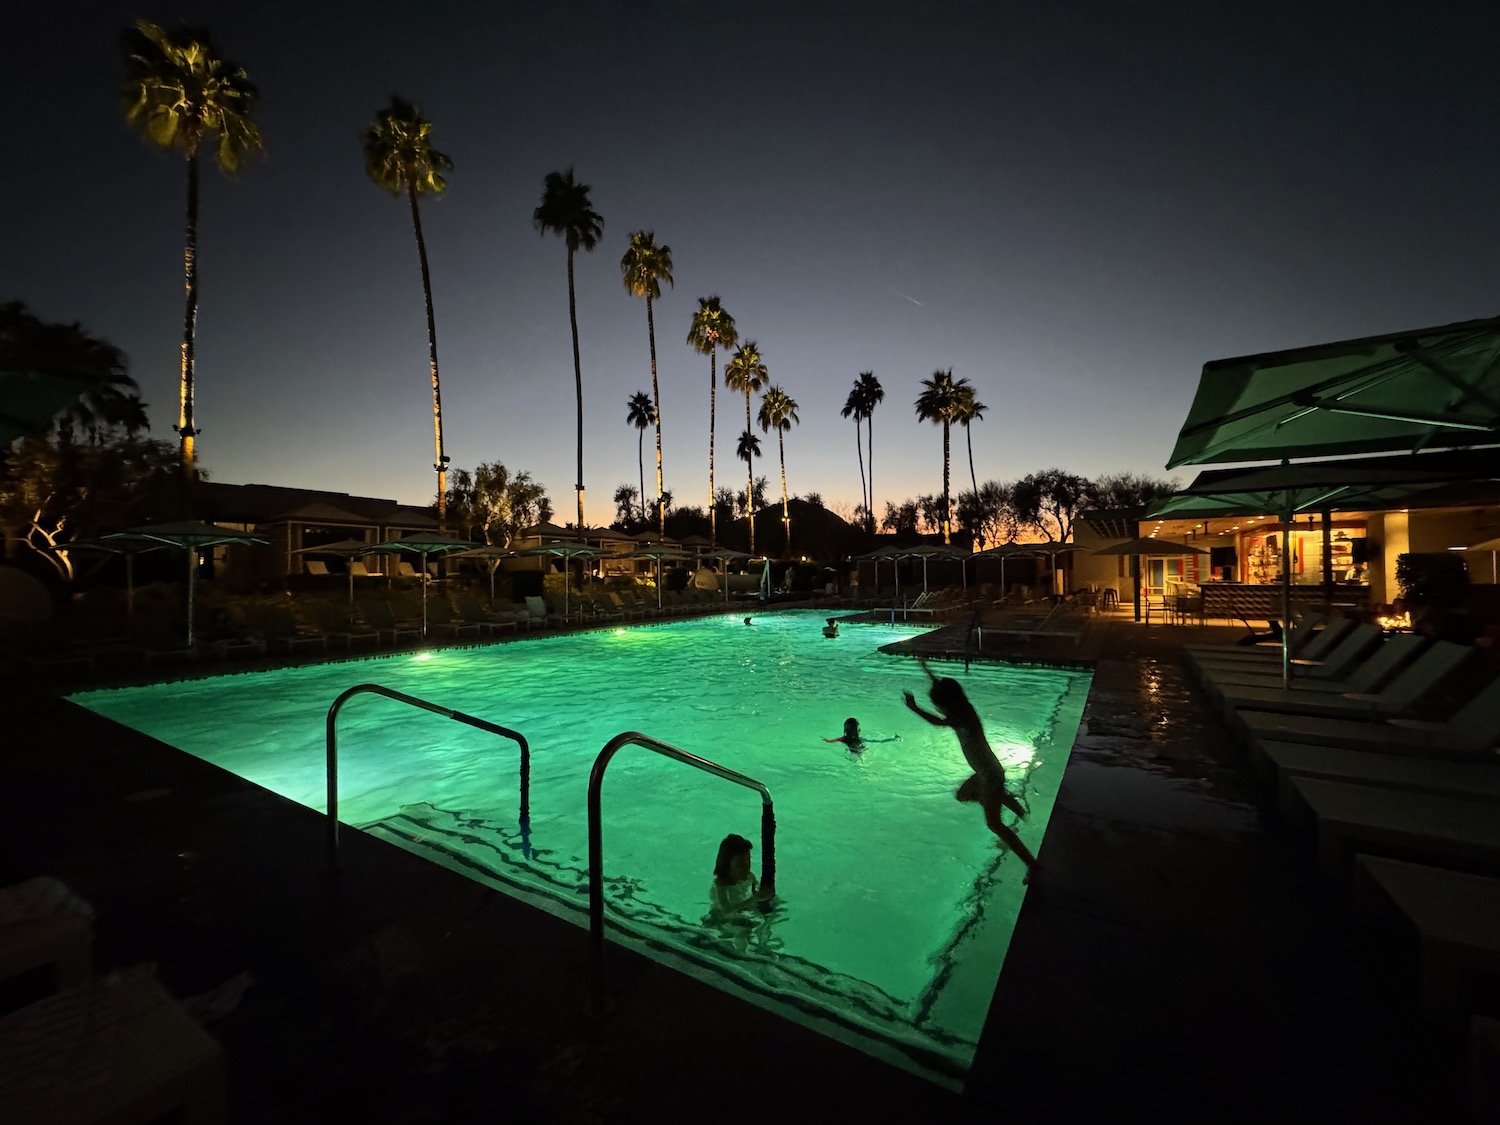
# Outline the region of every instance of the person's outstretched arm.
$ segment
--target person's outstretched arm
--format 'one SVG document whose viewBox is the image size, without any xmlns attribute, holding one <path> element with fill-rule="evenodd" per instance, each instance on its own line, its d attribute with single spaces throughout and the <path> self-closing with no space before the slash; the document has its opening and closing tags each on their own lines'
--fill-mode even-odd
<svg viewBox="0 0 1500 1125">
<path fill-rule="evenodd" d="M 952 726 L 950 722 L 942 716 L 926 711 L 916 702 L 912 691 L 904 691 L 903 696 L 907 707 L 916 714 L 931 724 L 937 726 Z"/>
</svg>

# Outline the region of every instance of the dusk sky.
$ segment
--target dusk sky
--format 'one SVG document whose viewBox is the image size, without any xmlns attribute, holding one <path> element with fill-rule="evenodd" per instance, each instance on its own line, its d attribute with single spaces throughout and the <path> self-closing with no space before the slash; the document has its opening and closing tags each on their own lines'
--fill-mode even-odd
<svg viewBox="0 0 1500 1125">
<path fill-rule="evenodd" d="M 198 357 L 199 458 L 214 480 L 323 488 L 426 504 L 435 486 L 424 311 L 408 209 L 365 177 L 360 135 L 393 93 L 417 102 L 454 165 L 445 196 L 422 204 L 436 306 L 448 452 L 455 468 L 493 459 L 541 479 L 562 522 L 573 510 L 575 408 L 563 241 L 531 226 L 546 172 L 573 167 L 606 223 L 600 248 L 577 259 L 589 522 L 608 523 L 616 485 L 637 480 L 636 431 L 625 424 L 627 397 L 650 386 L 645 306 L 622 288 L 619 265 L 630 231 L 647 227 L 672 248 L 676 283 L 655 307 L 668 486 L 682 506 L 707 500 L 708 362 L 683 344 L 696 297 L 717 293 L 801 412 L 786 449 L 789 489 L 851 508 L 860 493 L 853 424 L 838 415 L 856 374 L 873 369 L 887 391 L 874 428 L 876 504 L 941 490 L 941 431 L 912 413 L 920 380 L 942 367 L 970 380 L 989 411 L 973 430 L 978 479 L 1008 480 L 1055 465 L 1087 476 L 1126 469 L 1160 476 L 1206 360 L 1498 314 L 1500 96 L 1487 6 L 760 3 L 404 4 L 33 4 L 8 16 L 0 72 L 10 109 L 0 299 L 24 299 L 43 319 L 77 321 L 126 350 L 159 438 L 173 439 L 182 295 L 183 161 L 151 150 L 121 119 L 119 37 L 132 18 L 203 24 L 259 87 L 267 152 L 233 182 L 206 170 L 202 188 Z M 732 457 L 745 403 L 719 385 L 718 484 L 744 488 L 743 464 Z M 954 433 L 954 491 L 968 487 L 961 430 Z M 757 469 L 778 493 L 774 434 Z"/>
</svg>

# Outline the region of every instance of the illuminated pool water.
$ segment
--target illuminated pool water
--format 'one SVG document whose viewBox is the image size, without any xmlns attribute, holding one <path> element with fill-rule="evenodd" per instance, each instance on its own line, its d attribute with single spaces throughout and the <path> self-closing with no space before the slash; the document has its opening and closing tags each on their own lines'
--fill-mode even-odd
<svg viewBox="0 0 1500 1125">
<path fill-rule="evenodd" d="M 324 716 L 335 697 L 355 683 L 375 683 L 517 729 L 532 746 L 529 841 L 517 830 L 517 753 L 510 742 L 375 695 L 357 696 L 344 707 L 339 724 L 341 818 L 575 919 L 586 902 L 586 784 L 592 760 L 611 736 L 635 729 L 754 777 L 769 787 L 776 806 L 778 908 L 770 918 L 724 929 L 703 923 L 717 842 L 730 831 L 759 843 L 760 801 L 753 792 L 635 747 L 619 752 L 603 786 L 605 861 L 611 917 L 640 949 L 845 1039 L 930 1073 L 962 1074 L 972 1056 L 1022 897 L 1022 864 L 999 847 L 976 805 L 956 803 L 952 792 L 969 772 L 950 732 L 925 725 L 903 707 L 902 689 L 925 695 L 926 678 L 912 659 L 876 651 L 918 630 L 900 625 L 846 625 L 836 640 L 821 637 L 822 614 L 757 614 L 751 627 L 730 616 L 80 694 L 73 701 L 315 809 L 324 810 Z M 1037 849 L 1077 728 L 1090 678 L 1087 672 L 1033 667 L 944 665 L 962 681 L 1030 814 L 1017 829 Z M 856 715 L 867 738 L 902 737 L 856 755 L 826 742 Z"/>
</svg>

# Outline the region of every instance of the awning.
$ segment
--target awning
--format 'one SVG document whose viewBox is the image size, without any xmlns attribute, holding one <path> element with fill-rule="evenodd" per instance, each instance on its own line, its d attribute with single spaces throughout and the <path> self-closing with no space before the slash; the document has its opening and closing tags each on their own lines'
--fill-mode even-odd
<svg viewBox="0 0 1500 1125">
<path fill-rule="evenodd" d="M 1228 463 L 1500 444 L 1500 317 L 1205 363 L 1198 390 L 1166 468 L 1189 464 Z"/>
</svg>

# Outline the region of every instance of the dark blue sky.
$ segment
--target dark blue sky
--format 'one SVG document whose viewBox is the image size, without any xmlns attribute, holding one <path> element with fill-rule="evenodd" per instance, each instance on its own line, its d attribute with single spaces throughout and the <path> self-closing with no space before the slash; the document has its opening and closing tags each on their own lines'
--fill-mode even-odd
<svg viewBox="0 0 1500 1125">
<path fill-rule="evenodd" d="M 636 433 L 624 423 L 627 396 L 650 386 L 644 304 L 623 292 L 618 264 L 630 230 L 648 227 L 673 249 L 677 284 L 656 306 L 668 484 L 682 504 L 706 499 L 708 363 L 682 344 L 696 297 L 717 292 L 802 411 L 786 445 L 790 489 L 852 506 L 859 490 L 853 426 L 838 414 L 855 375 L 873 369 L 888 392 L 875 420 L 877 503 L 941 489 L 941 433 L 911 412 L 919 381 L 941 366 L 971 380 L 989 411 L 973 430 L 979 479 L 1009 479 L 1055 464 L 1087 475 L 1126 469 L 1160 474 L 1205 360 L 1495 314 L 1499 105 L 1493 49 L 1495 21 L 1484 5 L 1184 5 L 837 4 L 360 4 L 68 4 L 26 14 L 0 45 L 0 83 L 10 107 L 0 298 L 22 298 L 46 319 L 78 320 L 126 349 L 161 438 L 175 421 L 185 175 L 181 161 L 153 152 L 124 125 L 117 108 L 118 34 L 132 17 L 204 23 L 259 86 L 267 155 L 232 182 L 206 175 L 202 202 L 198 404 L 201 460 L 216 480 L 322 487 L 425 503 L 434 482 L 421 288 L 407 209 L 364 177 L 359 136 L 393 92 L 417 101 L 455 165 L 445 197 L 423 205 L 437 311 L 448 451 L 456 467 L 497 459 L 540 478 L 561 514 L 572 512 L 574 406 L 563 244 L 529 222 L 546 172 L 573 165 L 607 223 L 601 247 L 577 261 L 590 521 L 607 522 L 615 485 L 636 479 Z M 719 389 L 719 484 L 744 483 L 732 450 L 745 407 Z M 775 443 L 766 437 L 759 469 L 776 485 Z M 955 435 L 955 491 L 968 473 Z"/>
</svg>

